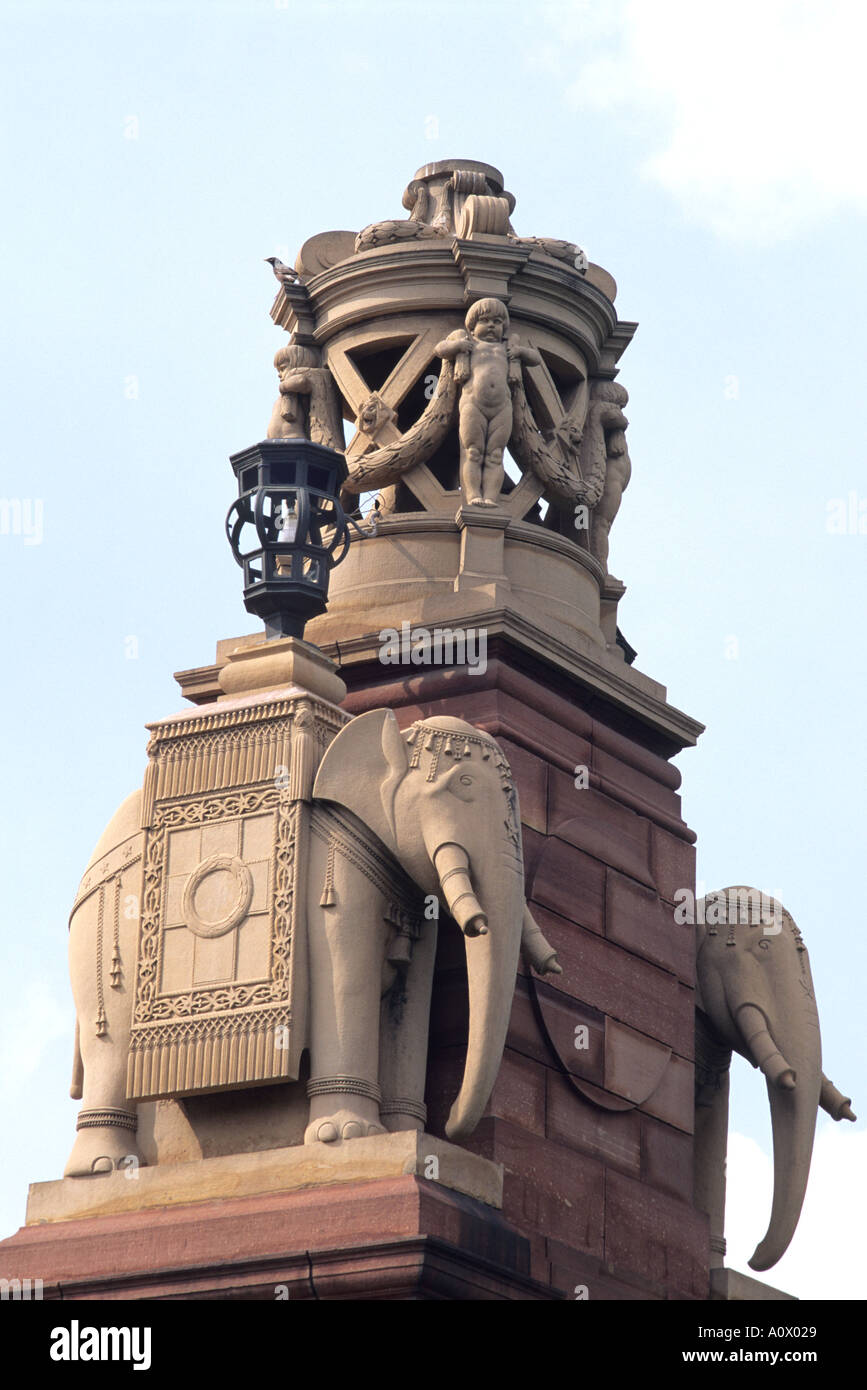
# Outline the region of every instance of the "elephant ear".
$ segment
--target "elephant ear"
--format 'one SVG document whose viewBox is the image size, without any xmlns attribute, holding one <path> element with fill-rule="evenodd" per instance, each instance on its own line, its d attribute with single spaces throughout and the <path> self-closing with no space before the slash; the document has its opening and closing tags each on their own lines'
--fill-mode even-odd
<svg viewBox="0 0 867 1390">
<path fill-rule="evenodd" d="M 334 802 L 350 810 L 369 826 L 384 844 L 394 850 L 396 843 L 394 807 L 395 793 L 409 766 L 408 752 L 394 714 L 389 710 L 374 710 L 358 716 L 345 726 L 329 746 L 318 771 L 313 790 L 314 799 Z"/>
</svg>

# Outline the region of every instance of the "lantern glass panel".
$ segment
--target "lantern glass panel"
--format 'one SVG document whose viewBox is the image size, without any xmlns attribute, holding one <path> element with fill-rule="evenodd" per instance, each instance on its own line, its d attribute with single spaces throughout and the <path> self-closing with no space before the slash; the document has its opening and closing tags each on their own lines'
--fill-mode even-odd
<svg viewBox="0 0 867 1390">
<path fill-rule="evenodd" d="M 269 468 L 270 482 L 279 485 L 290 485 L 295 483 L 298 477 L 298 469 L 297 460 L 276 460 L 271 463 Z"/>
</svg>

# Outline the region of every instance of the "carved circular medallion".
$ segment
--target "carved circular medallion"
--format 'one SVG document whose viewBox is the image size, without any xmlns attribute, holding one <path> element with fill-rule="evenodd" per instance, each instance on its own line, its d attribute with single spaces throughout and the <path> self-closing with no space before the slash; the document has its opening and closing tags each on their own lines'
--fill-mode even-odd
<svg viewBox="0 0 867 1390">
<path fill-rule="evenodd" d="M 224 854 L 216 854 L 201 862 L 188 879 L 183 892 L 182 907 L 185 923 L 192 932 L 201 937 L 212 938 L 220 936 L 239 924 L 249 910 L 253 893 L 253 880 L 249 869 L 239 857 Z"/>
</svg>

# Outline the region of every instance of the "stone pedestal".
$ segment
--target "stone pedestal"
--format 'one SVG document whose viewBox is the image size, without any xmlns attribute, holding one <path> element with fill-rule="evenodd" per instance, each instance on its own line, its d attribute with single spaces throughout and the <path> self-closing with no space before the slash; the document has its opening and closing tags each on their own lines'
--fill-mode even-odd
<svg viewBox="0 0 867 1390">
<path fill-rule="evenodd" d="M 401 1133 L 354 1141 L 339 1146 L 313 1145 L 140 1169 L 132 1178 L 125 1173 L 32 1185 L 25 1227 L 0 1245 L 0 1278 L 41 1280 L 44 1300 L 187 1298 L 249 1299 L 550 1300 L 559 1294 L 530 1277 L 531 1243 L 503 1219 L 501 1167 L 427 1134 Z"/>
<path fill-rule="evenodd" d="M 767 1283 L 729 1268 L 718 1267 L 711 1270 L 711 1300 L 723 1302 L 746 1301 L 751 1303 L 775 1301 L 799 1301 L 796 1296 L 782 1291 Z"/>
<path fill-rule="evenodd" d="M 511 589 L 511 583 L 505 572 L 505 533 L 511 518 L 497 509 L 463 506 L 455 518 L 461 534 L 459 570 L 454 582 L 454 591 L 463 597 L 468 590 L 480 591 L 490 607 L 495 608 L 503 603 L 505 594 Z"/>
</svg>

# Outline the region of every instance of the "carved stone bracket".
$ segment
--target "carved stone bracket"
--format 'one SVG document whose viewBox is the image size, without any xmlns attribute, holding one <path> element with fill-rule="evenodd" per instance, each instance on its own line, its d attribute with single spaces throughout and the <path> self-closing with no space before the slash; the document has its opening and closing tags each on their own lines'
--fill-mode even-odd
<svg viewBox="0 0 867 1390">
<path fill-rule="evenodd" d="M 275 324 L 293 334 L 294 340 L 299 345 L 314 346 L 316 342 L 315 333 L 315 317 L 306 286 L 298 282 L 282 285 L 271 308 L 270 315 Z"/>
<path fill-rule="evenodd" d="M 499 509 L 484 509 L 464 506 L 459 509 L 455 519 L 461 532 L 460 566 L 454 585 L 456 593 L 464 593 L 468 590 L 483 591 L 490 601 L 491 608 L 503 603 L 505 592 L 511 589 L 511 583 L 505 572 L 505 532 L 511 520 L 509 512 Z"/>
<path fill-rule="evenodd" d="M 470 238 L 456 238 L 452 244 L 452 253 L 464 279 L 465 287 L 465 300 L 468 304 L 480 298 L 493 297 L 508 303 L 513 278 L 529 259 L 531 248 L 509 243 L 502 238 L 477 235 Z"/>
</svg>

